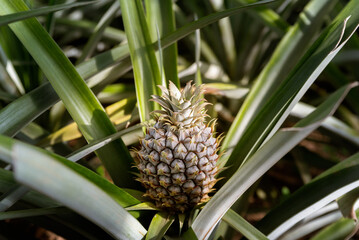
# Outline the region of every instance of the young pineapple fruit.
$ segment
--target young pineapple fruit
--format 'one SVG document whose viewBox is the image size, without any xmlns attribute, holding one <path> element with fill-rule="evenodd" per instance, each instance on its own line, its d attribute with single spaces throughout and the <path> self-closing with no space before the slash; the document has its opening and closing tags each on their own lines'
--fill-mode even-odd
<svg viewBox="0 0 359 240">
<path fill-rule="evenodd" d="M 184 212 L 191 209 L 198 204 L 209 200 L 208 194 L 216 182 L 215 176 L 218 170 L 216 165 L 218 157 L 217 153 L 219 144 L 218 139 L 214 137 L 214 120 L 210 125 L 205 123 L 206 112 L 205 107 L 207 105 L 201 97 L 204 91 L 202 86 L 197 87 L 189 82 L 181 92 L 171 81 L 169 85 L 169 90 L 161 86 L 162 96 L 152 96 L 154 101 L 158 103 L 162 106 L 163 110 L 154 111 L 156 123 L 152 126 L 147 128 L 147 135 L 141 140 L 141 148 L 137 153 L 137 166 L 140 172 L 140 180 L 147 190 L 145 195 L 149 197 L 155 202 L 157 207 L 172 212 Z"/>
</svg>

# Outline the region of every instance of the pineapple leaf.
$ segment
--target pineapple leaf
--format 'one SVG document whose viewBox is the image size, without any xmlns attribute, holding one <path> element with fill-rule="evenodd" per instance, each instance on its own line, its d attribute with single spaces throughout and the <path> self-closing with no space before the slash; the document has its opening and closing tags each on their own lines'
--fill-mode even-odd
<svg viewBox="0 0 359 240">
<path fill-rule="evenodd" d="M 126 207 L 126 210 L 129 211 L 148 210 L 154 210 L 158 211 L 158 210 L 154 205 L 153 203 L 149 202 L 141 202 L 141 203 L 128 207 Z"/>
<path fill-rule="evenodd" d="M 0 16 L 0 26 L 9 24 L 15 22 L 19 21 L 33 17 L 35 17 L 62 10 L 72 8 L 78 7 L 82 6 L 96 3 L 96 1 L 87 1 L 85 2 L 78 2 L 62 4 L 39 8 L 40 9 L 34 9 L 26 11 L 15 13 L 10 14 L 2 16 Z"/>
<path fill-rule="evenodd" d="M 158 212 L 153 218 L 151 222 L 145 239 L 148 240 L 161 240 L 164 235 L 165 235 L 167 231 L 174 221 L 175 220 L 175 216 L 165 212 Z"/>
<path fill-rule="evenodd" d="M 136 89 L 136 93 L 138 104 L 141 122 L 149 120 L 150 116 L 150 112 L 158 108 L 153 102 L 149 102 L 150 96 L 156 94 L 157 91 L 155 87 L 157 85 L 161 85 L 160 71 L 155 54 L 155 50 L 153 45 L 151 45 L 151 38 L 146 20 L 142 2 L 138 0 L 132 1 L 119 0 L 121 4 L 122 15 L 126 34 L 127 35 L 133 68 Z"/>
<path fill-rule="evenodd" d="M 352 235 L 356 233 L 357 231 L 357 226 L 358 224 L 354 221 L 356 220 L 343 218 L 338 221 L 328 226 L 319 232 L 313 237 L 309 240 L 327 240 L 346 239 L 350 239 Z M 357 215 L 359 215 L 359 211 L 357 211 Z"/>
<path fill-rule="evenodd" d="M 346 194 L 337 200 L 338 205 L 341 212 L 344 217 L 353 219 L 357 222 L 358 220 L 355 211 L 355 205 L 357 201 L 359 198 L 359 188 L 357 188 Z"/>
<path fill-rule="evenodd" d="M 268 238 L 262 233 L 245 220 L 245 219 L 235 212 L 233 210 L 229 209 L 225 215 L 223 216 L 223 220 L 227 223 L 232 227 L 241 233 L 246 237 L 249 239 L 264 240 L 268 240 Z"/>
<path fill-rule="evenodd" d="M 334 112 L 348 92 L 356 84 L 350 84 L 339 89 L 335 92 L 311 114 L 297 123 L 292 129 L 284 129 L 278 132 L 253 155 L 250 158 L 247 163 L 237 170 L 235 174 L 230 178 L 224 186 L 220 188 L 216 194 L 212 198 L 205 206 L 193 223 L 192 227 L 198 238 L 202 239 L 207 237 L 212 232 L 214 227 L 227 211 L 243 193 L 283 156 L 321 124 L 323 120 Z M 342 184 L 349 184 L 343 180 Z M 353 179 L 347 179 L 349 182 Z M 332 192 L 337 189 L 331 189 Z"/>
<path fill-rule="evenodd" d="M 50 36 L 37 20 L 32 18 L 11 24 L 10 27 L 12 30 L 32 56 L 43 71 L 66 107 L 72 117 L 76 122 L 87 141 L 91 142 L 116 132 L 116 130 L 106 114 L 103 108 L 69 60 Z M 97 153 L 109 172 L 114 182 L 118 185 L 134 186 L 130 173 L 132 159 L 125 145 L 120 138 L 98 151 Z M 28 10 L 27 5 L 21 0 L 16 0 L 12 1 L 0 0 L 0 14 L 8 14 Z M 120 171 L 126 169 L 129 171 Z"/>
<path fill-rule="evenodd" d="M 10 160 L 14 167 L 14 175 L 16 180 L 56 200 L 94 222 L 103 228 L 117 239 L 125 239 L 127 238 L 140 239 L 145 235 L 146 231 L 139 222 L 128 213 L 123 207 L 125 207 L 139 203 L 139 201 L 123 190 L 117 187 L 91 171 L 62 157 L 6 137 L 0 136 L 0 154 L 1 159 L 8 158 L 7 152 L 10 152 Z"/>
<path fill-rule="evenodd" d="M 18 210 L 14 211 L 0 212 L 0 220 L 14 219 L 19 218 L 32 217 L 45 215 L 60 214 L 66 214 L 70 211 L 67 208 L 63 207 L 50 207 L 46 208 L 38 208 L 34 209 Z"/>
<path fill-rule="evenodd" d="M 28 192 L 28 188 L 24 186 L 20 185 L 15 185 L 17 186 L 12 187 L 9 191 L 4 193 L 0 198 L 0 212 L 4 212 L 5 211 L 13 205 L 20 199 Z"/>
<path fill-rule="evenodd" d="M 87 42 L 85 46 L 82 51 L 81 56 L 77 59 L 77 63 L 83 62 L 83 61 L 93 53 L 97 44 L 106 28 L 111 22 L 115 17 L 120 8 L 120 5 L 118 1 L 115 1 L 103 16 L 95 28 L 93 33 Z"/>
<path fill-rule="evenodd" d="M 259 75 L 244 102 L 223 142 L 222 147 L 223 150 L 233 147 L 239 140 L 249 126 L 249 124 L 261 110 L 282 82 L 304 53 L 303 49 L 307 49 L 315 34 L 311 34 L 319 28 L 328 11 L 332 8 L 336 1 L 326 0 L 322 1 L 310 1 L 300 16 L 298 20 L 293 26 L 289 28 L 287 32 L 277 47 L 268 63 Z M 308 13 L 309 13 L 316 18 L 311 19 L 306 18 Z M 310 24 L 306 24 L 307 20 L 311 22 Z"/>
<path fill-rule="evenodd" d="M 322 127 L 348 140 L 354 144 L 358 146 L 359 146 L 359 133 L 347 124 L 337 118 L 332 116 L 327 119 L 322 123 L 321 127 Z M 293 109 L 291 113 L 291 117 L 292 116 L 300 118 L 303 118 L 308 115 L 313 111 L 316 109 L 312 106 L 304 103 L 303 102 L 299 102 Z M 355 91 L 350 91 L 346 99 L 347 101 L 349 96 L 349 95 Z M 357 88 L 356 88 L 352 90 L 357 90 Z"/>
<path fill-rule="evenodd" d="M 260 6 L 255 9 L 253 9 L 249 10 L 249 14 L 250 14 L 255 18 L 262 22 L 267 26 L 274 30 L 277 34 L 282 35 L 287 32 L 290 26 L 277 12 L 267 7 L 263 6 Z M 240 3 L 244 4 L 248 4 L 254 2 L 251 0 L 239 0 Z"/>
<path fill-rule="evenodd" d="M 45 83 L 36 89 L 20 98 L 15 101 L 14 104 L 11 104 L 0 111 L 0 129 L 1 133 L 10 136 L 15 135 L 19 130 L 53 105 L 59 100 L 57 95 L 50 83 Z M 127 44 L 110 49 L 109 51 L 100 54 L 79 65 L 76 69 L 82 77 L 87 78 L 111 66 L 114 62 L 123 60 L 125 61 L 124 68 L 131 68 L 131 62 L 129 61 L 129 49 Z M 168 35 L 162 39 L 163 47 L 164 48 L 185 37 L 198 28 L 202 28 L 225 17 L 233 15 L 246 9 L 274 2 L 276 0 L 267 0 L 222 11 L 200 19 L 183 27 Z M 36 104 L 32 101 L 30 99 L 36 99 Z M 26 108 L 22 108 L 18 106 L 29 106 Z M 155 42 L 154 46 L 155 50 L 157 46 Z M 41 99 L 47 99 L 47 101 L 41 101 Z"/>
<path fill-rule="evenodd" d="M 269 213 L 264 219 L 260 221 L 258 228 L 268 235 L 269 238 L 276 238 L 281 235 L 291 227 L 302 219 L 336 199 L 340 197 L 354 189 L 359 187 L 359 180 L 356 172 L 359 170 L 359 154 L 352 155 L 353 156 L 338 164 L 332 169 L 330 169 L 323 174 L 298 190 L 294 193 L 274 210 Z M 351 165 L 349 168 L 347 164 Z"/>
<path fill-rule="evenodd" d="M 45 137 L 38 142 L 37 145 L 43 147 L 56 144 L 57 143 L 69 141 L 75 139 L 80 138 L 82 135 L 78 128 L 77 124 L 75 122 L 67 125 Z M 135 102 L 135 98 L 126 98 L 107 107 L 106 111 L 109 116 L 110 120 L 117 125 L 122 124 L 128 121 L 130 117 L 129 113 L 125 115 L 126 112 L 130 112 L 130 110 L 134 108 Z"/>
<path fill-rule="evenodd" d="M 145 0 L 146 13 L 146 17 L 150 32 L 152 42 L 158 41 L 159 45 L 158 49 L 161 47 L 159 38 L 161 38 L 176 30 L 174 13 L 172 0 Z M 163 67 L 166 86 L 168 86 L 168 81 L 172 81 L 177 87 L 180 87 L 180 83 L 178 78 L 177 65 L 177 43 L 175 43 L 157 53 L 157 58 L 162 55 L 163 63 Z"/>
<path fill-rule="evenodd" d="M 223 177 L 229 178 L 261 145 L 275 133 L 287 117 L 291 110 L 317 78 L 324 69 L 346 43 L 358 27 L 358 22 L 359 14 L 355 14 L 359 10 L 359 6 L 351 2 L 337 17 L 335 21 L 324 31 L 304 56 L 296 67 L 265 104 L 263 108 L 258 114 L 247 128 L 241 138 L 235 146 L 225 166 L 232 166 L 227 171 L 223 172 Z M 346 38 L 342 43 L 341 32 L 348 31 Z M 350 14 L 354 14 L 349 20 Z"/>
</svg>

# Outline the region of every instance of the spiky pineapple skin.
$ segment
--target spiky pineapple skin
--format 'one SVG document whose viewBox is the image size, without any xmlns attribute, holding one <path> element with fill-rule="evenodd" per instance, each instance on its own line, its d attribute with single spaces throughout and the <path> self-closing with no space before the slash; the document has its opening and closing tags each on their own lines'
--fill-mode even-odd
<svg viewBox="0 0 359 240">
<path fill-rule="evenodd" d="M 170 83 L 170 92 L 162 87 L 163 96 L 153 96 L 155 101 L 161 105 L 164 110 L 155 111 L 161 115 L 156 117 L 156 123 L 152 126 L 147 127 L 145 137 L 140 140 L 141 148 L 137 153 L 137 167 L 140 173 L 139 180 L 146 188 L 146 196 L 150 198 L 155 202 L 157 207 L 172 212 L 184 212 L 191 209 L 198 204 L 207 201 L 212 188 L 216 182 L 215 176 L 218 172 L 217 165 L 218 156 L 217 154 L 219 142 L 214 135 L 214 121 L 210 126 L 204 123 L 205 113 L 204 107 L 205 105 L 199 95 L 204 91 L 188 83 L 185 88 L 180 92 L 174 85 Z"/>
<path fill-rule="evenodd" d="M 212 188 L 216 181 L 215 176 L 217 172 L 217 163 L 218 155 L 216 154 L 217 144 L 217 139 L 213 137 L 212 127 L 206 127 L 204 124 L 184 130 L 186 131 L 171 130 L 169 126 L 163 125 L 157 122 L 152 128 L 148 128 L 145 138 L 141 140 L 142 147 L 138 154 L 140 160 L 138 166 L 141 176 L 141 181 L 145 186 L 147 190 L 146 195 L 156 202 L 157 207 L 166 209 L 170 211 L 183 212 L 208 199 L 208 194 Z"/>
</svg>

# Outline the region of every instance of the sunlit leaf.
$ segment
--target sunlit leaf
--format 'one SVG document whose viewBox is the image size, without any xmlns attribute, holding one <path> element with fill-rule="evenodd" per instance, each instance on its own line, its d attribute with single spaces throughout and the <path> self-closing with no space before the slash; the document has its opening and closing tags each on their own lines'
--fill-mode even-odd
<svg viewBox="0 0 359 240">
<path fill-rule="evenodd" d="M 288 152 L 303 139 L 321 124 L 325 118 L 333 113 L 348 92 L 354 85 L 340 88 L 335 92 L 311 114 L 306 118 L 298 122 L 293 128 L 281 130 L 277 133 L 266 143 L 249 159 L 247 163 L 237 170 L 234 175 L 230 178 L 224 186 L 220 188 L 216 194 L 212 198 L 205 206 L 193 223 L 192 227 L 198 238 L 203 239 L 207 238 L 215 226 L 221 218 L 243 193 L 267 171 Z"/>
<path fill-rule="evenodd" d="M 140 239 L 145 235 L 146 231 L 139 222 L 128 213 L 123 207 L 125 207 L 139 203 L 139 201 L 123 190 L 117 187 L 91 171 L 62 157 L 17 141 L 6 137 L 0 136 L 0 150 L 7 149 L 7 152 L 0 151 L 0 155 L 1 159 L 8 157 L 6 153 L 11 152 L 10 159 L 15 169 L 14 174 L 16 180 L 54 199 L 89 219 L 103 228 L 117 239 L 131 238 Z"/>
<path fill-rule="evenodd" d="M 59 47 L 36 19 L 29 19 L 11 24 L 10 27 L 20 40 L 38 64 L 63 102 L 71 116 L 77 123 L 85 138 L 90 142 L 116 132 L 114 127 L 99 102 L 78 73 L 69 60 L 63 53 Z M 119 175 L 120 170 L 126 169 L 130 170 L 132 159 L 125 145 L 120 138 L 102 148 L 97 152 L 110 174 L 114 182 L 119 185 L 134 185 L 128 171 L 124 171 Z M 9 14 L 29 10 L 26 5 L 22 0 L 8 1 L 2 0 L 0 3 L 0 14 Z"/>
<path fill-rule="evenodd" d="M 223 220 L 229 224 L 230 226 L 234 228 L 241 233 L 246 237 L 251 240 L 264 240 L 268 239 L 266 236 L 254 227 L 238 214 L 232 210 L 231 209 L 223 216 Z"/>
<path fill-rule="evenodd" d="M 0 16 L 0 26 L 8 24 L 14 22 L 22 20 L 33 17 L 35 17 L 47 14 L 53 12 L 66 9 L 71 8 L 82 6 L 95 3 L 97 1 L 89 1 L 85 2 L 80 2 L 61 4 L 45 7 L 41 7 L 43 8 L 29 10 L 16 13 L 8 14 L 9 15 Z"/>
<path fill-rule="evenodd" d="M 161 240 L 164 235 L 175 219 L 174 215 L 164 212 L 158 212 L 153 218 L 150 225 L 146 236 L 146 240 Z"/>
</svg>

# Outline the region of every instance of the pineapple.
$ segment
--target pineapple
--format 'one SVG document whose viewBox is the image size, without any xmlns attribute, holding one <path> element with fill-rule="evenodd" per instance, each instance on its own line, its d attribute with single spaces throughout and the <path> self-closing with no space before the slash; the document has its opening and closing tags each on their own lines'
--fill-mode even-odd
<svg viewBox="0 0 359 240">
<path fill-rule="evenodd" d="M 184 212 L 191 209 L 198 204 L 209 200 L 208 194 L 216 182 L 215 176 L 218 171 L 217 166 L 219 139 L 214 137 L 214 130 L 215 120 L 205 125 L 205 117 L 207 117 L 205 107 L 208 103 L 200 97 L 203 93 L 203 86 L 196 87 L 189 82 L 181 92 L 171 81 L 169 85 L 169 90 L 162 86 L 158 86 L 162 89 L 162 96 L 152 96 L 154 101 L 158 103 L 162 106 L 163 110 L 155 110 L 153 116 L 157 122 L 152 126 L 148 126 L 146 132 L 146 136 L 140 140 L 141 148 L 137 153 L 137 167 L 140 173 L 139 181 L 144 185 L 147 191 L 145 195 L 152 199 L 156 204 L 156 206 L 170 212 Z"/>
</svg>

